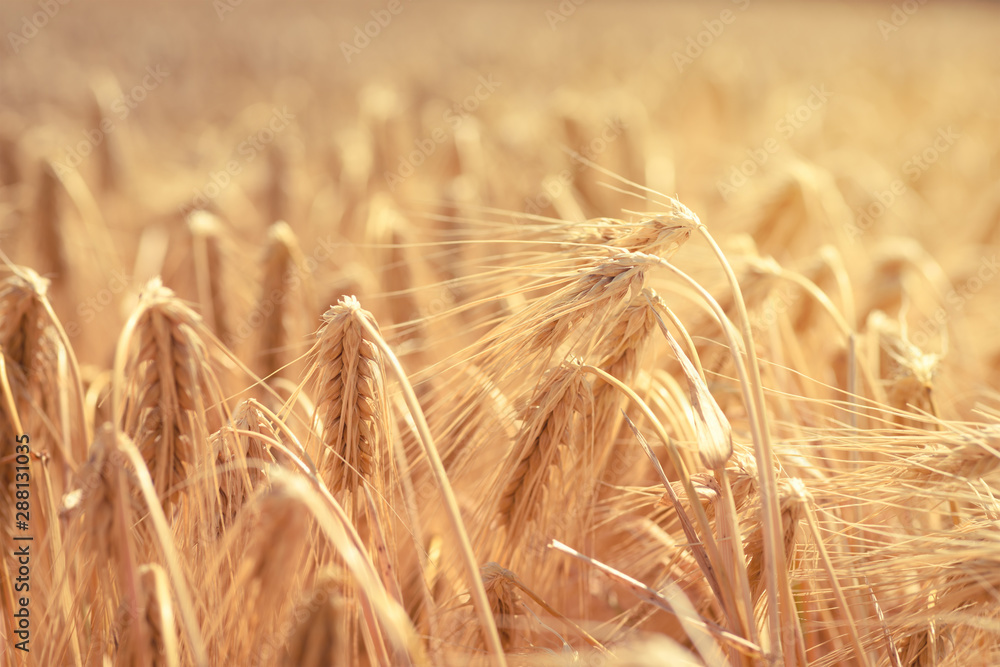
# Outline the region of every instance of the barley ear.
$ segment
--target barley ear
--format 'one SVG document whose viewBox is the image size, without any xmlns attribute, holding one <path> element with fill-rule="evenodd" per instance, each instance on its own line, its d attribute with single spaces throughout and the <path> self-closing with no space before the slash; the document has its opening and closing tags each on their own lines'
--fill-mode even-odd
<svg viewBox="0 0 1000 667">
<path fill-rule="evenodd" d="M 373 318 L 354 297 L 345 297 L 325 314 L 312 351 L 310 370 L 318 420 L 322 425 L 321 450 L 316 460 L 320 473 L 335 493 L 344 490 L 353 494 L 364 481 L 383 489 L 383 477 L 387 463 L 389 430 L 386 381 L 381 352 L 363 324 L 377 329 Z"/>
</svg>

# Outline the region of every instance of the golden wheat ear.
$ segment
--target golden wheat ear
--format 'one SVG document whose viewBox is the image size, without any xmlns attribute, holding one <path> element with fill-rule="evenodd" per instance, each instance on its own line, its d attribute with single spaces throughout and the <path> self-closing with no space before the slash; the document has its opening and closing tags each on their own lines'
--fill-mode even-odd
<svg viewBox="0 0 1000 667">
<path fill-rule="evenodd" d="M 228 341 L 232 338 L 229 307 L 231 289 L 226 280 L 226 267 L 224 261 L 227 255 L 224 229 L 218 217 L 208 212 L 198 210 L 192 212 L 187 219 L 188 229 L 191 235 L 194 254 L 195 276 L 202 317 L 208 328 L 222 341 Z"/>
<path fill-rule="evenodd" d="M 147 285 L 119 340 L 116 356 L 113 394 L 116 416 L 125 432 L 134 440 L 146 463 L 158 492 L 168 507 L 177 503 L 184 482 L 198 470 L 211 470 L 212 454 L 208 442 L 209 435 L 227 421 L 225 400 L 215 371 L 218 366 L 218 350 L 213 347 L 214 355 L 205 342 L 215 340 L 198 315 L 184 304 L 156 278 Z"/>
<path fill-rule="evenodd" d="M 105 133 L 96 151 L 98 178 L 102 193 L 112 193 L 122 190 L 127 181 L 122 146 L 122 132 Z M 124 97 L 117 79 L 108 71 L 93 78 L 90 88 L 91 95 L 88 104 L 89 127 L 94 128 L 107 127 L 109 122 L 113 126 L 115 119 L 112 115 L 111 106 Z"/>
<path fill-rule="evenodd" d="M 522 418 L 522 426 L 508 459 L 498 473 L 497 480 L 502 483 L 497 499 L 496 517 L 499 525 L 507 528 L 509 542 L 513 545 L 528 537 L 529 526 L 546 514 L 544 510 L 547 504 L 562 502 L 562 486 L 564 482 L 556 472 L 572 468 L 566 458 L 576 456 L 575 448 L 583 449 L 584 423 L 582 416 L 588 413 L 592 398 L 586 376 L 575 366 L 567 364 L 553 370 L 534 394 Z"/>
<path fill-rule="evenodd" d="M 245 400 L 233 412 L 233 422 L 212 434 L 210 441 L 214 453 L 219 496 L 219 513 L 217 533 L 221 535 L 234 521 L 238 513 L 257 489 L 266 487 L 268 483 L 268 469 L 277 461 L 271 451 L 272 443 L 278 442 L 277 433 L 263 412 L 254 405 L 255 401 Z"/>
<path fill-rule="evenodd" d="M 168 576 L 160 565 L 148 564 L 139 567 L 140 594 L 136 608 L 125 607 L 122 612 L 132 617 L 132 622 L 125 624 L 117 654 L 117 664 L 127 667 L 180 667 L 182 654 L 175 621 L 175 617 Z"/>
<path fill-rule="evenodd" d="M 269 377 L 277 373 L 285 373 L 289 355 L 286 348 L 293 343 L 295 337 L 303 333 L 295 318 L 297 311 L 306 310 L 312 317 L 312 280 L 297 238 L 291 227 L 282 220 L 269 226 L 263 256 L 264 273 L 255 310 L 266 318 L 260 328 L 257 345 L 257 366 L 262 377 Z M 306 307 L 295 309 L 296 299 Z"/>
<path fill-rule="evenodd" d="M 92 656 L 107 653 L 109 640 L 117 633 L 120 619 L 135 617 L 128 612 L 138 606 L 138 583 L 135 576 L 137 563 L 142 562 L 152 546 L 146 539 L 150 534 L 143 528 L 134 531 L 135 522 L 145 513 L 133 490 L 119 445 L 122 434 L 116 435 L 110 423 L 99 428 L 91 445 L 89 458 L 79 469 L 69 492 L 63 497 L 60 514 L 67 527 L 67 543 L 75 546 L 85 558 L 80 558 L 81 566 L 74 570 L 81 583 L 78 595 L 93 607 L 93 622 L 90 645 L 84 649 Z M 121 608 L 115 613 L 116 603 Z"/>
<path fill-rule="evenodd" d="M 52 277 L 53 287 L 61 288 L 68 278 L 70 263 L 63 241 L 65 237 L 64 224 L 60 211 L 60 205 L 62 186 L 52 164 L 47 161 L 40 163 L 34 203 L 34 228 L 38 236 L 37 246 L 39 250 L 38 263 L 39 270 Z"/>
<path fill-rule="evenodd" d="M 322 437 L 316 459 L 320 474 L 334 493 L 345 490 L 354 494 L 362 483 L 373 484 L 380 492 L 385 489 L 382 477 L 386 468 L 390 433 L 385 374 L 381 352 L 360 320 L 376 327 L 374 319 L 354 297 L 345 297 L 324 315 L 318 338 L 310 354 L 311 362 L 307 378 L 311 376 L 318 421 L 322 426 Z"/>
<path fill-rule="evenodd" d="M 66 333 L 55 314 L 47 295 L 49 282 L 30 269 L 9 264 L 13 273 L 0 283 L 0 444 L 0 521 L 0 544 L 13 550 L 19 509 L 23 511 L 26 492 L 34 501 L 34 506 L 29 510 L 31 527 L 47 537 L 45 546 L 37 551 L 38 567 L 58 568 L 62 562 L 63 537 L 57 509 L 61 498 L 69 487 L 73 475 L 85 458 L 86 440 L 82 386 L 78 364 Z M 46 593 L 57 599 L 67 582 L 61 582 Z M 0 571 L 0 579 L 11 582 L 4 566 Z M 30 470 L 27 478 L 23 475 L 25 459 Z"/>
<path fill-rule="evenodd" d="M 294 631 L 279 664 L 283 667 L 326 667 L 351 654 L 347 638 L 347 624 L 351 616 L 358 615 L 341 591 L 342 584 L 328 573 L 321 573 L 312 589 L 306 593 L 304 610 L 298 613 L 301 621 Z M 365 652 L 354 657 L 364 660 L 368 657 Z"/>
<path fill-rule="evenodd" d="M 599 345 L 596 356 L 600 368 L 628 385 L 634 384 L 643 365 L 656 327 L 655 315 L 648 299 L 656 294 L 646 287 L 640 294 L 635 295 L 620 315 Z M 598 481 L 602 480 L 615 484 L 622 471 L 614 469 L 607 471 L 609 463 L 615 456 L 615 438 L 622 427 L 621 410 L 626 399 L 616 388 L 604 382 L 596 381 L 593 388 L 594 453 L 591 461 L 584 461 L 582 473 L 594 480 L 593 485 L 596 493 Z"/>
<path fill-rule="evenodd" d="M 16 440 L 40 416 L 38 407 L 50 403 L 58 394 L 56 383 L 56 338 L 50 334 L 51 325 L 47 312 L 47 294 L 49 282 L 30 269 L 16 267 L 15 274 L 0 282 L 0 360 L 3 372 L 0 376 L 3 409 L 0 413 L 0 428 L 5 440 L 1 445 L 0 454 L 5 458 L 14 456 Z M 0 493 L 7 493 L 13 480 L 13 468 L 5 466 L 5 477 L 9 476 Z M 13 503 L 4 503 L 5 508 L 13 507 Z M 0 530 L 7 530 L 6 523 Z"/>
</svg>

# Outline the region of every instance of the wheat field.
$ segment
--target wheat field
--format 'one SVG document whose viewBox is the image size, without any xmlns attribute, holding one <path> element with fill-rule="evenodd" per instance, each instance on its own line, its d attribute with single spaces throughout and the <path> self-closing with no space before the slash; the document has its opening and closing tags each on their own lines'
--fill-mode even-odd
<svg viewBox="0 0 1000 667">
<path fill-rule="evenodd" d="M 986 666 L 1000 664 L 1000 50 L 997 3 L 539 2 L 511 3 L 186 1 L 170 4 L 20 0 L 0 6 L 5 45 L 0 61 L 0 667 L 584 665 Z"/>
</svg>

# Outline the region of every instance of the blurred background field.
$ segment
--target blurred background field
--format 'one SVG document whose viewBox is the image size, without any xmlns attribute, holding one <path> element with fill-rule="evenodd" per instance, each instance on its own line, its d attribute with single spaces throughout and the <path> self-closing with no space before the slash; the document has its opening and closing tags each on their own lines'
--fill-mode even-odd
<svg viewBox="0 0 1000 667">
<path fill-rule="evenodd" d="M 996 241 L 996 109 L 1000 92 L 993 4 L 927 3 L 910 16 L 882 3 L 751 3 L 581 3 L 458 4 L 406 2 L 360 51 L 358 34 L 383 6 L 207 2 L 164 5 L 94 3 L 84 20 L 66 4 L 32 38 L 9 45 L 2 62 L 5 205 L 6 252 L 28 263 L 39 249 L 27 222 L 41 158 L 76 169 L 100 198 L 102 178 L 116 179 L 113 201 L 101 210 L 108 231 L 94 238 L 65 233 L 70 263 L 103 262 L 102 270 L 132 269 L 128 259 L 141 229 L 164 224 L 208 195 L 230 229 L 256 248 L 268 223 L 288 219 L 309 249 L 315 237 L 334 230 L 350 240 L 365 212 L 352 203 L 383 191 L 407 211 L 438 211 L 444 202 L 460 197 L 472 205 L 553 215 L 545 190 L 569 190 L 557 177 L 565 170 L 583 186 L 572 212 L 588 217 L 615 216 L 630 200 L 593 185 L 608 179 L 581 166 L 566 151 L 581 151 L 620 175 L 680 199 L 721 235 L 760 222 L 769 199 L 797 177 L 823 207 L 816 225 L 790 220 L 758 244 L 780 261 L 802 254 L 794 239 L 842 243 L 855 254 L 870 255 L 883 239 L 902 235 L 930 249 L 947 274 L 977 265 L 976 246 Z M 15 34 L 32 34 L 22 21 L 41 10 L 32 3 L 4 3 L 4 25 Z M 295 118 L 270 141 L 239 150 L 282 109 Z M 498 85 L 482 99 L 474 98 L 481 75 L 491 77 Z M 938 156 L 933 148 L 941 129 L 956 136 Z M 234 158 L 240 171 L 221 189 L 226 164 Z M 827 99 L 805 110 L 814 88 L 830 92 Z M 95 96 L 113 129 L 100 133 Z M 119 308 L 104 309 L 101 323 L 119 324 Z M 274 194 L 270 174 L 277 168 L 285 178 Z M 906 168 L 927 150 L 926 168 Z M 417 161 L 412 177 L 393 179 Z M 717 38 L 708 31 L 712 21 L 724 28 Z M 878 215 L 880 192 L 891 205 Z M 832 185 L 840 196 L 831 204 L 826 191 Z M 67 205 L 64 218 L 80 214 Z"/>
</svg>

